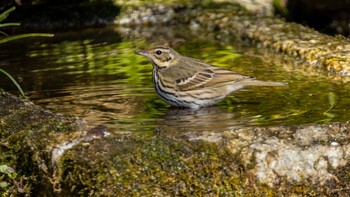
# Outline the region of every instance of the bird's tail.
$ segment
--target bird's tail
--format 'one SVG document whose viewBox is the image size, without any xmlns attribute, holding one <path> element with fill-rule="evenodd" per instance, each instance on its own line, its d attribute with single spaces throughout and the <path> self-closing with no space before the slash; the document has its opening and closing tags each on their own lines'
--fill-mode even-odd
<svg viewBox="0 0 350 197">
<path fill-rule="evenodd" d="M 242 84 L 245 86 L 285 86 L 289 85 L 287 83 L 279 82 L 266 81 L 262 81 L 254 79 L 252 79 L 248 80 L 242 81 Z"/>
</svg>

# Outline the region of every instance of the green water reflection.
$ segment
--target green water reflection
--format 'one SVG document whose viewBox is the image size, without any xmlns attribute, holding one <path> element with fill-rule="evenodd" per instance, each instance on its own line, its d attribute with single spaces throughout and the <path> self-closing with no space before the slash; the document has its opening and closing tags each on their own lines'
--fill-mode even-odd
<svg viewBox="0 0 350 197">
<path fill-rule="evenodd" d="M 55 39 L 49 40 L 23 41 L 8 45 L 1 46 L 0 55 L 0 67 L 6 70 L 18 79 L 31 100 L 47 109 L 57 112 L 82 118 L 93 125 L 104 124 L 121 131 L 154 131 L 155 127 L 163 130 L 184 131 L 209 130 L 226 130 L 236 127 L 255 125 L 292 125 L 306 123 L 325 123 L 335 121 L 345 121 L 350 119 L 350 115 L 347 111 L 350 101 L 350 85 L 327 81 L 323 76 L 308 76 L 295 72 L 283 70 L 283 66 L 271 64 L 257 54 L 253 55 L 246 53 L 244 47 L 219 44 L 214 40 L 209 40 L 193 37 L 177 48 L 180 53 L 203 60 L 207 62 L 264 80 L 287 82 L 289 87 L 264 87 L 248 88 L 235 93 L 214 107 L 197 110 L 188 110 L 171 108 L 159 98 L 154 91 L 151 79 L 152 66 L 146 59 L 135 54 L 135 52 L 152 44 L 144 38 L 130 39 L 124 39 L 115 31 L 99 29 L 99 31 L 91 30 L 56 35 Z M 0 77 L 0 86 L 6 90 L 15 92 L 15 88 L 4 78 Z"/>
</svg>

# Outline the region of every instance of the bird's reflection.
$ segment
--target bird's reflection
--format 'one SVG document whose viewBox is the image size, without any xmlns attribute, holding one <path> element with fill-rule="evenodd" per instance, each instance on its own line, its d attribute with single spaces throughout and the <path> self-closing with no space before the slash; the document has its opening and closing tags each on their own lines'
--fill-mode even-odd
<svg viewBox="0 0 350 197">
<path fill-rule="evenodd" d="M 236 112 L 228 112 L 224 109 L 217 106 L 210 107 L 197 109 L 181 108 L 169 107 L 164 117 L 164 119 L 158 122 L 156 131 L 169 133 L 170 132 L 186 132 L 215 131 L 222 131 L 231 129 L 238 126 L 238 125 L 242 125 L 242 120 L 240 120 L 240 114 Z"/>
</svg>

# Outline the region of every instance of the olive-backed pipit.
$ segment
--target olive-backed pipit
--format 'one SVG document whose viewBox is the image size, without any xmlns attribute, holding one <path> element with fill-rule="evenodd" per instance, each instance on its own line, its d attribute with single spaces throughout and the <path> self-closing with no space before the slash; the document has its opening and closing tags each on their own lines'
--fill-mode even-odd
<svg viewBox="0 0 350 197">
<path fill-rule="evenodd" d="M 261 81 L 249 76 L 243 75 L 235 72 L 211 65 L 200 60 L 184 56 L 180 54 L 173 49 L 168 47 L 161 46 L 138 52 L 136 53 L 146 57 L 153 63 L 153 81 L 156 92 L 166 102 L 173 106 L 192 108 L 198 108 L 213 105 L 222 100 L 231 93 L 247 86 L 283 86 L 286 84 L 279 82 Z"/>
</svg>

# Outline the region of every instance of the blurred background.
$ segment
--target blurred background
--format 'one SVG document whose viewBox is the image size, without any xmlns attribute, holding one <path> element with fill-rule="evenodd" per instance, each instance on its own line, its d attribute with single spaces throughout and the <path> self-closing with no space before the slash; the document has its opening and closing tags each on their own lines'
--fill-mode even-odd
<svg viewBox="0 0 350 197">
<path fill-rule="evenodd" d="M 173 4 L 194 6 L 199 5 L 208 4 L 212 2 L 219 2 L 238 3 L 250 10 L 259 12 L 268 15 L 273 15 L 285 18 L 287 21 L 296 22 L 316 29 L 321 32 L 332 35 L 340 34 L 347 37 L 350 32 L 350 1 L 346 0 L 257 0 L 168 0 L 164 1 L 154 0 L 133 0 L 129 1 L 117 0 L 62 0 L 58 1 L 54 0 L 2 0 L 0 3 L 0 13 L 13 6 L 16 6 L 17 11 L 9 16 L 8 21 L 18 21 L 22 22 L 21 29 L 39 29 L 44 32 L 50 29 L 56 29 L 63 30 L 101 26 L 113 24 L 115 18 L 123 6 L 130 5 L 143 5 L 147 4 L 151 5 L 160 4 Z"/>
</svg>

